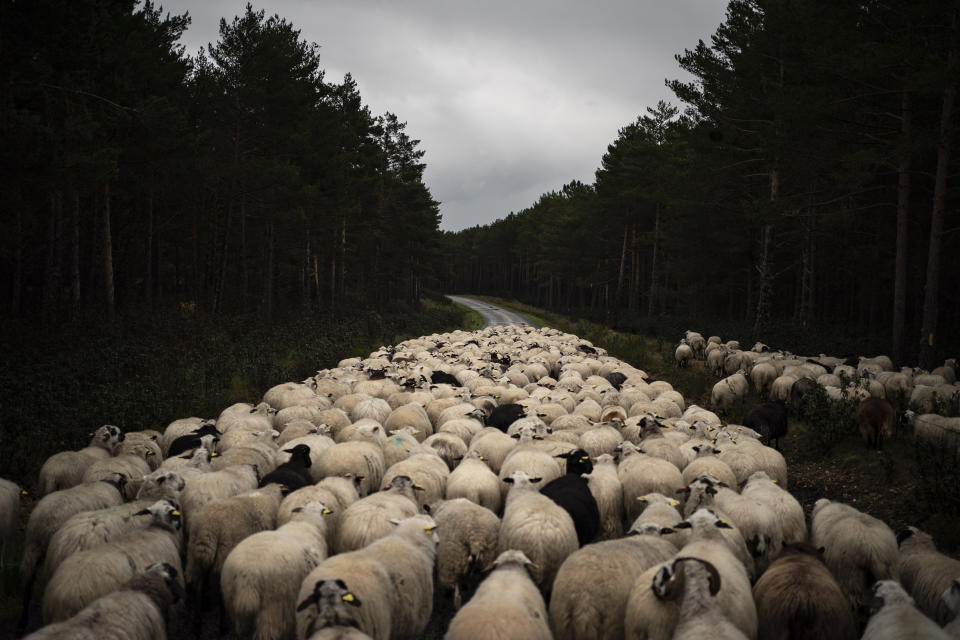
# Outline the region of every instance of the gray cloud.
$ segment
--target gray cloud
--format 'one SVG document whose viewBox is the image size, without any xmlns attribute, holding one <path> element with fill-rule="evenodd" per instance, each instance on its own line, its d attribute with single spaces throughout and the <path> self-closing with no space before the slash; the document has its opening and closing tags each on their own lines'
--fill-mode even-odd
<svg viewBox="0 0 960 640">
<path fill-rule="evenodd" d="M 575 179 L 590 183 L 607 145 L 615 139 L 618 130 L 661 99 L 678 102 L 664 85 L 664 79 L 684 77 L 673 56 L 711 35 L 724 17 L 726 0 L 602 0 L 594 4 L 575 0 L 418 0 L 399 2 L 364 0 L 275 0 L 253 6 L 279 15 L 301 30 L 301 38 L 319 44 L 321 61 L 329 81 L 338 81 L 349 71 L 357 81 L 361 94 L 374 113 L 392 112 L 408 123 L 407 131 L 426 153 L 426 182 L 441 205 L 442 229 L 455 230 L 486 223 L 532 205 L 541 194 Z M 173 0 L 162 3 L 165 10 L 177 13 L 189 11 L 194 21 L 183 40 L 189 54 L 218 39 L 218 19 L 243 13 L 246 2 L 236 0 Z"/>
</svg>

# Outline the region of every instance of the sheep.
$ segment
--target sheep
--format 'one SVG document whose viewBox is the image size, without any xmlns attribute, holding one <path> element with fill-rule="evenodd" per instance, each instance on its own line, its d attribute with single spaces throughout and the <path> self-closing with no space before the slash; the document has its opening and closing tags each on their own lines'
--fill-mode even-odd
<svg viewBox="0 0 960 640">
<path fill-rule="evenodd" d="M 15 483 L 5 479 L 0 479 L 0 567 L 4 567 L 5 550 L 7 542 L 12 539 L 16 533 L 20 507 L 20 497 L 26 493 Z"/>
<path fill-rule="evenodd" d="M 279 484 L 292 491 L 313 483 L 313 479 L 309 470 L 312 464 L 311 457 L 311 449 L 309 445 L 300 443 L 283 451 L 290 454 L 290 460 L 279 465 L 272 471 L 261 478 L 259 482 L 260 488 L 272 483 Z"/>
<path fill-rule="evenodd" d="M 550 625 L 555 639 L 623 638 L 626 603 L 636 576 L 649 568 L 674 556 L 677 547 L 659 535 L 660 528 L 654 526 L 648 530 L 641 529 L 629 537 L 587 545 L 570 555 L 561 566 L 555 579 L 549 606 Z"/>
<path fill-rule="evenodd" d="M 485 421 L 486 425 L 499 429 L 501 431 L 506 432 L 510 425 L 515 421 L 526 416 L 523 406 L 515 403 L 500 404 Z"/>
<path fill-rule="evenodd" d="M 296 419 L 287 423 L 276 440 L 277 447 L 284 447 L 290 442 L 305 436 L 317 435 L 330 436 L 333 428 L 326 424 L 316 425 L 308 420 Z"/>
<path fill-rule="evenodd" d="M 427 437 L 433 434 L 433 426 L 424 408 L 420 403 L 412 402 L 396 408 L 389 415 L 383 424 L 384 428 L 390 431 L 408 426 L 413 428 L 415 437 L 421 442 Z"/>
<path fill-rule="evenodd" d="M 621 444 L 621 460 L 618 466 L 618 475 L 623 487 L 623 502 L 627 521 L 633 521 L 639 514 L 640 508 L 636 498 L 646 494 L 656 492 L 666 495 L 673 495 L 684 485 L 681 471 L 670 462 L 640 453 L 636 447 L 627 441 Z"/>
<path fill-rule="evenodd" d="M 436 433 L 423 440 L 423 447 L 428 447 L 434 450 L 446 463 L 449 469 L 453 471 L 457 465 L 462 459 L 467 452 L 468 448 L 462 438 L 451 433 Z"/>
<path fill-rule="evenodd" d="M 317 582 L 328 579 L 350 581 L 352 593 L 365 604 L 358 610 L 356 618 L 359 629 L 377 640 L 416 636 L 426 624 L 432 608 L 433 588 L 432 575 L 436 552 L 437 537 L 434 531 L 436 524 L 429 516 L 418 515 L 397 522 L 391 534 L 377 540 L 365 548 L 332 556 L 316 567 L 301 583 L 298 601 L 307 605 L 298 607 L 296 625 L 298 639 L 304 639 L 314 627 L 318 613 L 308 604 Z"/>
<path fill-rule="evenodd" d="M 432 612 L 434 589 L 433 579 L 439 538 L 435 530 L 438 524 L 431 516 L 419 514 L 408 518 L 393 521 L 394 528 L 392 532 L 370 544 L 362 551 L 366 556 L 381 563 L 388 573 L 391 584 L 396 585 L 391 614 L 391 638 L 412 639 L 420 637 L 428 623 Z"/>
<path fill-rule="evenodd" d="M 651 493 L 637 498 L 640 513 L 630 526 L 630 530 L 641 530 L 651 525 L 658 527 L 664 535 L 681 533 L 680 529 L 675 531 L 673 527 L 684 519 L 677 508 L 681 506 L 679 501 L 659 493 Z M 668 540 L 676 546 L 682 538 L 684 543 L 686 536 L 672 536 Z"/>
<path fill-rule="evenodd" d="M 500 519 L 492 512 L 465 498 L 457 498 L 444 501 L 432 507 L 430 512 L 442 533 L 437 550 L 438 583 L 445 591 L 452 592 L 452 600 L 455 610 L 461 607 L 464 593 L 470 591 L 479 583 L 481 572 L 491 565 L 496 556 Z"/>
<path fill-rule="evenodd" d="M 498 640 L 512 637 L 533 640 L 550 640 L 552 636 L 549 625 L 545 603 L 528 570 L 534 563 L 520 550 L 512 549 L 503 552 L 496 558 L 493 571 L 480 585 L 472 599 L 459 610 L 451 621 L 445 636 L 445 640 Z"/>
<path fill-rule="evenodd" d="M 776 367 L 768 362 L 762 362 L 754 365 L 749 375 L 755 389 L 761 397 L 769 397 L 772 384 L 777 379 L 778 375 Z"/>
<path fill-rule="evenodd" d="M 561 466 L 549 451 L 533 443 L 537 440 L 543 440 L 542 436 L 534 435 L 532 427 L 523 427 L 523 432 L 517 437 L 519 444 L 508 453 L 501 466 L 498 476 L 501 481 L 501 493 L 505 498 L 510 487 L 506 479 L 515 471 L 523 471 L 531 476 L 540 478 L 547 483 L 561 476 L 562 472 Z"/>
<path fill-rule="evenodd" d="M 287 407 L 298 405 L 305 400 L 311 400 L 317 397 L 316 392 L 308 386 L 300 383 L 290 382 L 286 382 L 270 388 L 263 396 L 262 402 L 279 411 Z"/>
<path fill-rule="evenodd" d="M 407 518 L 416 515 L 418 511 L 417 500 L 414 492 L 418 487 L 409 476 L 400 475 L 392 478 L 383 491 L 369 495 L 351 504 L 341 515 L 334 547 L 337 554 L 362 548 L 379 538 L 389 534 L 393 530 L 389 520 Z"/>
<path fill-rule="evenodd" d="M 128 537 L 133 530 L 150 526 L 153 520 L 139 519 L 135 515 L 148 515 L 147 510 L 159 500 L 167 500 L 176 503 L 184 486 L 182 478 L 174 473 L 157 471 L 147 476 L 135 501 L 97 509 L 78 511 L 61 523 L 48 539 L 41 576 L 43 581 L 49 579 L 65 560 L 78 552 L 90 549 L 122 537 Z M 176 519 L 181 520 L 178 512 Z"/>
<path fill-rule="evenodd" d="M 513 549 L 522 550 L 533 563 L 531 573 L 534 581 L 545 593 L 549 593 L 557 571 L 565 559 L 579 547 L 575 525 L 569 514 L 549 498 L 541 494 L 532 484 L 541 480 L 519 470 L 513 472 L 507 479 L 513 485 L 508 496 L 498 538 L 498 554 Z"/>
<path fill-rule="evenodd" d="M 728 618 L 713 599 L 721 590 L 723 582 L 717 569 L 708 561 L 695 557 L 677 557 L 668 565 L 661 568 L 654 578 L 652 588 L 656 596 L 664 600 L 679 601 L 679 622 L 672 636 L 678 640 L 697 640 L 703 638 L 714 638 L 718 640 L 747 640 L 747 635 Z"/>
<path fill-rule="evenodd" d="M 913 600 L 896 580 L 885 579 L 876 581 L 872 590 L 871 615 L 862 636 L 862 640 L 898 640 L 904 638 L 915 640 L 949 640 L 947 633 L 915 607 Z"/>
<path fill-rule="evenodd" d="M 956 578 L 951 583 L 950 587 L 944 591 L 941 597 L 941 603 L 956 617 L 943 628 L 953 640 L 960 638 L 960 578 Z"/>
<path fill-rule="evenodd" d="M 427 449 L 395 464 L 388 468 L 384 475 L 385 479 L 400 476 L 410 477 L 418 488 L 415 492 L 417 508 L 422 509 L 425 504 L 431 504 L 444 498 L 450 472 L 445 462 L 432 450 Z M 385 480 L 380 489 L 385 489 L 387 484 Z"/>
<path fill-rule="evenodd" d="M 740 494 L 765 506 L 778 517 L 781 527 L 783 544 L 795 544 L 805 542 L 807 538 L 807 530 L 805 517 L 803 509 L 799 502 L 787 491 L 778 486 L 764 471 L 758 471 L 750 475 Z"/>
<path fill-rule="evenodd" d="M 83 482 L 83 476 L 87 468 L 97 461 L 110 457 L 118 444 L 123 441 L 123 435 L 119 428 L 113 425 L 103 425 L 94 433 L 90 444 L 86 447 L 77 451 L 65 451 L 51 455 L 43 464 L 39 472 L 38 490 L 41 497 L 55 491 L 72 487 Z"/>
<path fill-rule="evenodd" d="M 153 471 L 147 462 L 147 458 L 156 454 L 152 450 L 142 445 L 136 445 L 130 453 L 116 456 L 96 461 L 86 468 L 82 479 L 83 483 L 99 481 L 112 476 L 116 473 L 123 475 L 127 480 L 125 487 L 125 497 L 130 500 L 135 496 L 144 477 Z"/>
<path fill-rule="evenodd" d="M 65 559 L 53 574 L 44 591 L 42 609 L 44 623 L 56 622 L 68 619 L 99 597 L 116 589 L 155 562 L 167 562 L 180 572 L 180 513 L 175 504 L 167 500 L 162 500 L 133 515 L 151 515 L 151 523 L 148 527 L 132 531 L 110 543 L 76 553 Z"/>
<path fill-rule="evenodd" d="M 141 446 L 150 451 L 145 458 L 151 471 L 156 470 L 162 462 L 164 457 L 163 453 L 158 441 L 161 434 L 157 431 L 148 429 L 149 430 L 131 431 L 124 433 L 124 441 L 118 444 L 113 453 L 114 456 L 121 456 L 133 453 Z"/>
<path fill-rule="evenodd" d="M 941 594 L 950 587 L 954 580 L 960 576 L 960 561 L 938 552 L 931 536 L 915 527 L 909 526 L 898 533 L 897 538 L 899 546 L 899 579 L 904 588 L 914 599 L 918 608 L 942 626 L 951 620 L 953 614 L 941 600 Z"/>
<path fill-rule="evenodd" d="M 623 529 L 623 521 L 624 517 L 622 484 L 617 474 L 617 466 L 610 454 L 602 454 L 597 458 L 592 470 L 587 476 L 588 487 L 597 504 L 600 518 L 600 524 L 597 536 L 598 541 L 609 540 L 621 537 Z"/>
<path fill-rule="evenodd" d="M 743 425 L 752 429 L 762 435 L 765 441 L 774 443 L 775 448 L 779 450 L 779 438 L 785 436 L 788 430 L 788 422 L 787 411 L 784 401 L 774 401 L 753 409 L 744 417 Z"/>
<path fill-rule="evenodd" d="M 770 639 L 854 640 L 858 638 L 856 621 L 852 613 L 846 596 L 823 562 L 818 551 L 808 544 L 785 544 L 781 554 L 754 584 L 753 595 L 757 609 L 759 625 L 758 638 Z"/>
<path fill-rule="evenodd" d="M 791 376 L 787 376 L 781 375 L 772 382 L 770 388 L 769 396 L 771 400 L 777 400 L 785 402 L 785 403 L 791 399 L 791 391 L 798 378 Z"/>
<path fill-rule="evenodd" d="M 469 451 L 457 467 L 451 472 L 446 485 L 446 499 L 451 500 L 457 498 L 463 498 L 488 509 L 495 514 L 500 512 L 502 505 L 502 498 L 499 478 L 486 464 L 481 454 L 477 450 Z"/>
<path fill-rule="evenodd" d="M 634 581 L 626 602 L 624 622 L 624 638 L 641 638 L 645 640 L 671 640 L 675 629 L 679 621 L 680 610 L 677 601 L 663 599 L 653 591 L 654 580 L 663 568 L 670 566 L 671 561 L 654 565 L 639 575 Z"/>
<path fill-rule="evenodd" d="M 718 457 L 720 450 L 715 448 L 710 444 L 693 445 L 693 449 L 698 456 L 682 469 L 682 478 L 685 485 L 690 485 L 696 478 L 706 475 L 714 477 L 720 482 L 728 486 L 737 486 L 737 478 L 730 466 Z"/>
<path fill-rule="evenodd" d="M 856 421 L 861 436 L 871 449 L 881 450 L 885 438 L 893 437 L 893 428 L 895 416 L 893 407 L 887 400 L 872 397 L 861 400 L 856 409 Z"/>
<path fill-rule="evenodd" d="M 681 339 L 680 343 L 675 350 L 674 356 L 678 367 L 683 368 L 687 366 L 688 362 L 694 358 L 694 352 L 685 339 Z"/>
<path fill-rule="evenodd" d="M 252 535 L 239 542 L 226 558 L 222 568 L 220 584 L 225 607 L 237 632 L 245 637 L 251 637 L 261 640 L 284 638 L 294 630 L 297 587 L 307 575 L 326 558 L 328 549 L 325 534 L 325 519 L 329 509 L 321 503 L 312 502 L 303 506 L 293 519 L 274 531 L 263 531 Z"/>
<path fill-rule="evenodd" d="M 782 546 L 783 534 L 779 515 L 769 508 L 768 504 L 756 502 L 747 495 L 742 495 L 727 487 L 717 485 L 715 495 L 712 501 L 718 511 L 723 513 L 727 519 L 739 529 L 754 561 L 757 575 L 762 574 L 773 558 L 777 556 Z"/>
<path fill-rule="evenodd" d="M 560 456 L 566 460 L 566 473 L 541 487 L 540 492 L 551 499 L 569 513 L 575 524 L 579 545 L 582 546 L 593 541 L 599 528 L 600 515 L 596 500 L 590 491 L 585 475 L 590 473 L 593 468 L 589 455 L 583 449 L 577 449 Z"/>
<path fill-rule="evenodd" d="M 150 640 L 166 637 L 167 618 L 170 607 L 183 597 L 183 591 L 177 579 L 178 573 L 176 568 L 167 563 L 155 563 L 148 566 L 144 572 L 134 576 L 122 587 L 95 600 L 69 619 L 46 626 L 26 637 L 31 640 L 100 640 L 106 638 L 122 638 L 130 640 Z"/>
<path fill-rule="evenodd" d="M 744 371 L 742 368 L 730 376 L 721 380 L 714 385 L 711 392 L 711 403 L 718 412 L 722 413 L 729 412 L 732 408 L 734 404 L 742 400 L 746 393 L 747 389 L 747 384 Z"/>
<path fill-rule="evenodd" d="M 166 427 L 158 440 L 164 457 L 168 457 L 170 448 L 173 442 L 180 437 L 189 435 L 206 424 L 215 424 L 214 421 L 205 421 L 204 419 L 196 417 L 176 419 Z M 217 430 L 218 435 L 222 435 L 221 431 Z"/>
<path fill-rule="evenodd" d="M 707 352 L 706 361 L 706 368 L 717 377 L 721 377 L 723 375 L 724 367 L 724 363 L 728 353 L 725 347 L 720 347 L 718 348 Z"/>
<path fill-rule="evenodd" d="M 305 631 L 305 635 L 312 640 L 350 640 L 369 639 L 369 636 L 360 631 L 356 614 L 348 608 L 363 607 L 362 601 L 351 592 L 344 581 L 340 579 L 317 580 L 312 591 L 297 607 L 297 613 L 311 606 L 316 606 L 317 614 Z"/>
<path fill-rule="evenodd" d="M 319 459 L 315 462 L 316 472 L 324 476 L 341 476 L 348 473 L 352 473 L 363 478 L 361 485 L 361 494 L 366 495 L 380 485 L 386 467 L 382 449 L 378 444 L 368 441 L 352 441 L 335 444 L 322 452 Z"/>
<path fill-rule="evenodd" d="M 73 487 L 48 494 L 36 503 L 27 521 L 24 548 L 20 566 L 21 580 L 24 586 L 24 614 L 27 614 L 35 577 L 49 545 L 50 540 L 56 531 L 74 515 L 83 511 L 91 511 L 119 505 L 123 503 L 123 487 L 126 479 L 119 473 L 99 481 L 77 485 Z M 24 617 L 22 624 L 27 621 Z"/>
<path fill-rule="evenodd" d="M 848 505 L 822 498 L 815 503 L 812 514 L 810 541 L 816 547 L 825 547 L 824 561 L 840 584 L 855 611 L 865 611 L 870 601 L 869 587 L 877 580 L 899 579 L 899 554 L 895 535 L 885 523 Z"/>
<path fill-rule="evenodd" d="M 226 432 L 220 442 L 221 454 L 213 459 L 211 466 L 214 471 L 219 471 L 233 466 L 248 465 L 255 467 L 258 477 L 262 477 L 277 467 L 276 459 L 278 451 L 275 441 L 280 433 L 269 427 L 261 432 L 250 432 L 254 437 L 229 448 L 224 447 L 224 443 L 232 432 Z"/>
<path fill-rule="evenodd" d="M 904 421 L 913 427 L 915 436 L 932 444 L 943 446 L 952 447 L 960 451 L 960 418 L 952 418 L 930 413 L 917 415 L 914 411 L 909 410 L 904 413 Z"/>
<path fill-rule="evenodd" d="M 205 505 L 215 499 L 229 497 L 256 489 L 258 485 L 256 467 L 246 465 L 237 465 L 225 468 L 221 470 L 197 475 L 189 479 L 181 494 L 180 499 L 184 514 L 187 521 Z"/>
<path fill-rule="evenodd" d="M 730 620 L 737 628 L 750 638 L 756 637 L 757 629 L 757 614 L 751 593 L 751 583 L 744 565 L 731 550 L 720 530 L 731 526 L 706 509 L 700 509 L 676 527 L 692 529 L 690 539 L 679 552 L 679 556 L 697 558 L 708 562 L 716 568 L 724 588 L 720 590 L 715 604 Z"/>
<path fill-rule="evenodd" d="M 219 589 L 220 576 L 225 559 L 238 543 L 254 533 L 275 528 L 278 510 L 282 497 L 280 485 L 272 484 L 262 488 L 232 497 L 215 500 L 205 505 L 190 521 L 185 567 L 185 581 L 192 596 L 189 602 L 195 607 L 194 630 L 199 633 L 208 578 L 212 578 L 211 585 Z M 219 593 L 216 601 L 220 602 Z"/>
<path fill-rule="evenodd" d="M 304 487 L 285 496 L 280 504 L 277 514 L 277 526 L 281 526 L 291 519 L 297 507 L 301 507 L 311 501 L 323 502 L 333 513 L 328 515 L 326 522 L 327 526 L 327 536 L 331 549 L 336 539 L 342 515 L 349 506 L 359 499 L 360 484 L 362 480 L 353 476 L 331 476 L 325 478 L 315 485 Z"/>
<path fill-rule="evenodd" d="M 309 606 L 318 582 L 325 580 L 338 580 L 349 581 L 352 593 L 363 603 L 356 613 L 356 621 L 359 629 L 375 640 L 389 640 L 392 621 L 392 603 L 396 595 L 396 590 L 385 567 L 377 560 L 367 554 L 365 549 L 330 556 L 314 569 L 301 583 L 296 614 L 296 636 L 298 640 L 305 640 L 315 627 L 314 621 L 320 616 L 320 612 Z"/>
<path fill-rule="evenodd" d="M 169 428 L 161 437 L 158 443 L 163 457 L 169 457 L 181 455 L 195 449 L 201 445 L 201 437 L 209 435 L 217 438 L 223 434 L 219 431 L 213 423 L 202 423 L 195 429 L 177 437 L 171 441 L 167 435 L 169 431 L 171 437 L 176 432 L 171 432 Z M 126 434 L 128 439 L 132 434 Z"/>
</svg>

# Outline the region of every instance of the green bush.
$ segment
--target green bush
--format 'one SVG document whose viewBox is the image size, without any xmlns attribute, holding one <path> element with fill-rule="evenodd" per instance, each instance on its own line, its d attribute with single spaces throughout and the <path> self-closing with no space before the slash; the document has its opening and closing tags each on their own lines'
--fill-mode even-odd
<svg viewBox="0 0 960 640">
<path fill-rule="evenodd" d="M 855 414 L 856 408 L 859 402 L 855 396 L 848 395 L 844 391 L 844 398 L 838 401 L 830 398 L 822 385 L 816 385 L 811 391 L 804 395 L 801 404 L 800 412 L 808 425 L 808 433 L 818 448 L 824 453 L 828 452 L 834 445 L 856 432 Z"/>
<path fill-rule="evenodd" d="M 115 424 L 126 430 L 162 429 L 174 419 L 190 416 L 216 417 L 222 409 L 236 402 L 256 402 L 269 387 L 285 381 L 304 379 L 348 356 L 366 355 L 380 346 L 429 333 L 448 331 L 460 326 L 463 316 L 455 306 L 447 302 L 396 308 L 389 314 L 356 310 L 342 311 L 335 315 L 295 315 L 267 325 L 254 316 L 225 317 L 162 315 L 127 317 L 110 329 L 96 324 L 66 325 L 54 333 L 26 323 L 7 322 L 0 343 L 0 389 L 4 389 L 0 409 L 0 469 L 4 475 L 32 488 L 43 460 L 56 451 L 85 447 L 91 432 L 104 423 Z"/>
</svg>

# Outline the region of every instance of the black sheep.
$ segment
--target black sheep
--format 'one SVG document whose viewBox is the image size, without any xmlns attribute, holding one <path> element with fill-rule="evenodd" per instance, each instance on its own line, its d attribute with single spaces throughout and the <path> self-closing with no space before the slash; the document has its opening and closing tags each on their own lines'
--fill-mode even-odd
<svg viewBox="0 0 960 640">
<path fill-rule="evenodd" d="M 752 409 L 743 420 L 743 425 L 761 434 L 767 443 L 772 442 L 779 451 L 779 438 L 786 435 L 788 418 L 785 404 L 780 400 Z"/>
<path fill-rule="evenodd" d="M 524 406 L 514 403 L 502 405 L 495 408 L 485 422 L 486 426 L 494 427 L 504 432 L 517 420 L 526 416 Z"/>
<path fill-rule="evenodd" d="M 188 451 L 192 451 L 200 446 L 202 437 L 208 435 L 218 436 L 223 435 L 216 428 L 214 423 L 206 423 L 190 433 L 175 439 L 171 444 L 167 453 L 167 457 L 171 457 L 179 455 Z"/>
<path fill-rule="evenodd" d="M 600 515 L 596 501 L 589 489 L 587 480 L 580 475 L 590 473 L 593 468 L 589 455 L 582 449 L 578 449 L 561 456 L 567 460 L 567 471 L 565 475 L 550 482 L 541 489 L 541 493 L 547 496 L 569 513 L 574 523 L 580 547 L 593 541 L 598 532 Z"/>
<path fill-rule="evenodd" d="M 623 373 L 617 372 L 612 372 L 603 377 L 614 387 L 619 391 L 621 388 L 622 384 L 626 381 L 627 377 Z"/>
<path fill-rule="evenodd" d="M 461 385 L 459 381 L 452 375 L 443 371 L 434 371 L 431 375 L 431 384 L 450 384 L 451 386 L 460 387 Z"/>
<path fill-rule="evenodd" d="M 790 401 L 791 406 L 798 415 L 802 415 L 803 411 L 802 403 L 804 396 L 811 392 L 818 386 L 817 382 L 809 378 L 799 378 L 792 386 Z"/>
<path fill-rule="evenodd" d="M 313 484 L 313 479 L 307 469 L 311 466 L 310 449 L 307 444 L 299 444 L 292 448 L 284 451 L 291 454 L 290 460 L 280 465 L 274 470 L 264 476 L 260 481 L 259 486 L 262 487 L 272 483 L 283 485 L 291 492 L 308 485 Z"/>
</svg>

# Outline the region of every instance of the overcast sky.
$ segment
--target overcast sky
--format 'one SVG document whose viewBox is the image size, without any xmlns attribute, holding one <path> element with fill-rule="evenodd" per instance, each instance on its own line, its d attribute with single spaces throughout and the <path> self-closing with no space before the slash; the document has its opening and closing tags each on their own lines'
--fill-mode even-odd
<svg viewBox="0 0 960 640">
<path fill-rule="evenodd" d="M 456 230 L 493 221 L 532 205 L 542 193 L 557 189 L 574 179 L 591 184 L 603 153 L 621 129 L 662 99 L 679 103 L 664 84 L 666 78 L 685 78 L 673 56 L 703 39 L 708 40 L 724 17 L 727 0 L 373 0 L 260 0 L 253 9 L 279 15 L 301 31 L 301 39 L 320 44 L 320 60 L 329 82 L 339 82 L 347 71 L 356 79 L 362 97 L 375 115 L 390 111 L 407 123 L 407 134 L 420 140 L 427 168 L 424 178 L 435 199 L 441 202 L 442 229 Z M 182 41 L 190 55 L 218 40 L 220 17 L 231 19 L 244 11 L 246 0 L 154 0 L 166 10 L 178 14 L 188 11 L 193 21 Z"/>
</svg>

